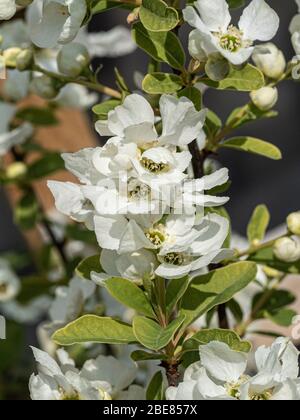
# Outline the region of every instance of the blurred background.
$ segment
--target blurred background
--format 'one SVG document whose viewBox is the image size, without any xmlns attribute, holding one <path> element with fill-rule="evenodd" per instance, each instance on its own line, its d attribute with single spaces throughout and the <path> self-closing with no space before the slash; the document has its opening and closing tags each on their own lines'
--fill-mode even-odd
<svg viewBox="0 0 300 420">
<path fill-rule="evenodd" d="M 283 82 L 279 88 L 279 101 L 276 107 L 280 114 L 276 119 L 263 121 L 245 126 L 236 135 L 245 134 L 272 142 L 283 151 L 283 158 L 280 162 L 233 151 L 222 151 L 219 157 L 223 165 L 229 168 L 232 184 L 229 194 L 231 198 L 227 208 L 232 218 L 234 231 L 241 235 L 246 236 L 246 227 L 253 210 L 258 204 L 265 203 L 269 208 L 272 216 L 271 229 L 281 225 L 289 213 L 300 209 L 300 88 L 295 82 Z M 61 126 L 40 133 L 41 141 L 62 151 L 74 151 L 103 142 L 93 131 L 93 115 L 81 116 L 75 111 L 60 111 Z M 14 224 L 11 208 L 14 193 L 0 188 L 0 253 L 26 251 L 28 241 Z M 132 75 L 136 72 L 146 73 L 148 59 L 142 51 L 137 50 L 126 57 L 95 59 L 94 66 L 103 65 L 99 79 L 105 84 L 114 86 L 114 67 L 118 67 L 130 87 L 136 89 Z M 281 19 L 280 29 L 274 41 L 285 53 L 287 60 L 294 55 L 288 30 L 289 23 L 297 11 L 294 0 L 272 0 L 268 3 L 276 10 Z M 228 92 L 220 92 L 210 89 L 205 94 L 204 103 L 224 120 L 235 107 L 245 104 L 249 99 L 247 94 Z M 113 10 L 96 16 L 89 28 L 90 32 L 105 31 L 117 25 L 126 25 L 127 11 Z M 41 198 L 48 208 L 54 204 L 44 183 L 38 186 Z M 34 329 L 28 327 L 26 341 L 32 345 L 35 341 Z M 35 247 L 39 247 L 39 241 L 34 234 L 29 236 L 29 242 Z M 180 33 L 187 45 L 187 31 Z M 61 173 L 58 178 L 66 180 L 67 173 Z M 295 277 L 289 283 L 295 285 Z M 27 359 L 30 352 L 26 349 Z"/>
</svg>

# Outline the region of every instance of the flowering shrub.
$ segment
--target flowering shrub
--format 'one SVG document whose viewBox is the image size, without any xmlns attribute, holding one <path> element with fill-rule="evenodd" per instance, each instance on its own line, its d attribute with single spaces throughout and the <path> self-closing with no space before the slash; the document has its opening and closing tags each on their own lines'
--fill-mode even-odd
<svg viewBox="0 0 300 420">
<path fill-rule="evenodd" d="M 299 63 L 292 57 L 288 60 L 272 41 L 279 28 L 279 16 L 266 1 L 218 0 L 121 0 L 109 2 L 101 0 L 0 0 L 1 74 L 3 78 L 0 103 L 0 183 L 4 186 L 16 185 L 22 195 L 14 210 L 15 221 L 23 231 L 38 227 L 44 238 L 44 247 L 35 260 L 34 276 L 19 275 L 28 267 L 28 257 L 17 254 L 2 255 L 0 261 L 0 310 L 7 320 L 6 333 L 1 317 L 0 346 L 13 364 L 19 335 L 19 324 L 35 324 L 41 350 L 32 347 L 37 369 L 28 382 L 32 400 L 300 400 L 298 350 L 289 338 L 277 338 L 271 347 L 260 347 L 255 354 L 256 363 L 251 372 L 251 333 L 273 335 L 271 331 L 255 331 L 256 320 L 267 319 L 280 326 L 291 327 L 297 314 L 290 307 L 296 297 L 280 285 L 290 273 L 300 274 L 300 211 L 288 215 L 284 234 L 267 240 L 270 214 L 265 204 L 256 207 L 249 222 L 246 245 L 241 249 L 236 242 L 226 204 L 229 200 L 230 171 L 217 163 L 218 151 L 225 148 L 281 160 L 281 151 L 270 142 L 248 136 L 236 136 L 235 131 L 257 121 L 275 117 L 279 83 L 294 79 Z M 93 110 L 96 133 L 108 138 L 103 147 L 87 147 L 74 153 L 49 150 L 38 142 L 37 130 L 58 124 L 57 111 L 66 107 Z M 116 88 L 101 84 L 101 69 L 95 69 L 92 60 L 95 56 L 110 57 L 126 55 L 138 47 L 145 52 L 149 60 L 148 70 L 133 92 L 120 72 L 116 70 Z M 230 90 L 249 93 L 246 105 L 233 109 L 225 124 L 205 103 L 205 89 Z M 118 26 L 107 32 L 87 33 L 87 26 L 94 16 L 114 8 L 128 10 L 128 29 Z M 47 178 L 57 212 L 50 214 L 43 207 L 36 191 L 35 182 Z M 296 56 L 300 50 L 300 23 L 298 14 L 289 27 Z M 79 181 L 68 182 L 52 180 L 54 173 L 65 168 Z M 181 40 L 181 27 L 189 30 L 188 55 Z M 232 23 L 231 11 L 241 9 L 239 25 Z M 29 105 L 24 99 L 34 95 L 40 97 L 39 105 Z M 0 367 L 0 380 L 8 381 L 2 370 L 11 368 L 6 360 Z"/>
</svg>

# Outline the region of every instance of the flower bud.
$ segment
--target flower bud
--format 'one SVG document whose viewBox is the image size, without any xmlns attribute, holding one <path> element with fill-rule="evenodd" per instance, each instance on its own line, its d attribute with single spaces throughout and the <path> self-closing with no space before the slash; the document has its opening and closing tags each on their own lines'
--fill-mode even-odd
<svg viewBox="0 0 300 420">
<path fill-rule="evenodd" d="M 263 111 L 267 111 L 273 108 L 276 104 L 278 100 L 278 92 L 277 88 L 273 88 L 267 86 L 255 91 L 252 91 L 250 95 L 252 101 L 256 107 Z"/>
<path fill-rule="evenodd" d="M 290 214 L 287 219 L 287 225 L 289 230 L 292 234 L 300 236 L 300 211 L 298 211 Z"/>
<path fill-rule="evenodd" d="M 90 63 L 90 59 L 88 51 L 84 45 L 77 43 L 71 43 L 64 46 L 59 53 L 57 59 L 58 68 L 60 72 L 71 77 L 78 77 L 89 64 Z"/>
<path fill-rule="evenodd" d="M 14 68 L 16 67 L 16 62 L 18 55 L 22 52 L 21 48 L 15 47 L 11 48 L 6 49 L 3 53 L 3 55 L 5 62 L 6 66 Z"/>
<path fill-rule="evenodd" d="M 8 20 L 12 18 L 15 15 L 16 11 L 16 4 L 15 0 L 1 0 L 0 5 L 0 20 Z"/>
<path fill-rule="evenodd" d="M 278 259 L 282 261 L 291 263 L 300 260 L 300 240 L 297 238 L 292 238 L 286 237 L 277 240 L 274 246 L 274 254 Z"/>
<path fill-rule="evenodd" d="M 32 50 L 30 49 L 25 49 L 19 53 L 16 59 L 16 67 L 19 71 L 23 71 L 30 70 L 34 62 L 34 55 Z"/>
<path fill-rule="evenodd" d="M 286 61 L 283 52 L 276 47 L 273 43 L 267 43 L 263 44 L 256 48 L 252 56 L 252 58 L 256 66 L 268 77 L 272 79 L 279 79 L 283 74 L 286 68 Z"/>
<path fill-rule="evenodd" d="M 34 78 L 31 84 L 31 87 L 34 93 L 43 98 L 48 100 L 53 99 L 58 95 L 60 89 L 58 87 L 58 83 L 53 79 L 48 76 L 44 75 Z"/>
<path fill-rule="evenodd" d="M 20 179 L 27 173 L 27 168 L 25 164 L 21 162 L 17 162 L 10 164 L 6 170 L 6 177 L 11 180 Z"/>
</svg>

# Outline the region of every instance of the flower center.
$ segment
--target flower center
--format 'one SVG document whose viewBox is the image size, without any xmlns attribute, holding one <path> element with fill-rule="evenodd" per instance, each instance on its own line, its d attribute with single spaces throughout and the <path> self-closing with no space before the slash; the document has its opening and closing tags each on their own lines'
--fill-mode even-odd
<svg viewBox="0 0 300 420">
<path fill-rule="evenodd" d="M 188 255 L 183 253 L 179 253 L 173 252 L 163 256 L 163 260 L 165 263 L 177 266 L 181 266 L 187 264 L 191 261 L 191 259 Z"/>
<path fill-rule="evenodd" d="M 265 401 L 270 400 L 273 394 L 273 390 L 271 389 L 259 394 L 255 394 L 251 395 L 251 400 L 254 401 Z"/>
<path fill-rule="evenodd" d="M 249 380 L 249 377 L 246 375 L 242 375 L 238 381 L 236 382 L 231 382 L 226 384 L 225 387 L 228 395 L 233 398 L 238 399 L 240 399 L 241 395 L 240 390 L 240 386 Z"/>
<path fill-rule="evenodd" d="M 8 287 L 6 283 L 2 283 L 1 285 L 0 283 L 0 295 L 5 295 L 8 289 Z"/>
<path fill-rule="evenodd" d="M 158 225 L 157 227 L 153 228 L 151 228 L 145 232 L 145 234 L 147 238 L 156 248 L 160 248 L 167 238 L 166 237 L 165 229 L 163 225 Z"/>
<path fill-rule="evenodd" d="M 228 51 L 233 52 L 237 52 L 243 45 L 243 32 L 239 30 L 239 29 L 232 25 L 230 25 L 226 34 L 218 34 L 220 45 L 222 48 Z"/>
<path fill-rule="evenodd" d="M 94 207 L 92 203 L 89 199 L 85 199 L 82 203 L 82 209 L 85 210 L 93 210 L 94 208 Z"/>
<path fill-rule="evenodd" d="M 136 180 L 130 180 L 128 184 L 128 197 L 133 200 L 143 199 L 148 198 L 151 192 L 151 191 L 150 187 L 145 184 L 141 183 Z"/>
<path fill-rule="evenodd" d="M 161 162 L 157 163 L 150 159 L 143 157 L 140 162 L 141 162 L 141 165 L 150 172 L 153 173 L 158 174 L 156 173 L 168 172 L 170 168 L 169 165 Z"/>
</svg>

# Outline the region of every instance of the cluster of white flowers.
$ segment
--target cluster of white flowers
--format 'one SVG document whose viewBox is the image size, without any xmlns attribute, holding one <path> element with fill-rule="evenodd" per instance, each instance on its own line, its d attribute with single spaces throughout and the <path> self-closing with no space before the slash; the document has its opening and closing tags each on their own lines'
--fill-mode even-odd
<svg viewBox="0 0 300 420">
<path fill-rule="evenodd" d="M 29 384 L 31 399 L 34 400 L 111 400 L 115 399 L 122 400 L 141 400 L 145 399 L 145 392 L 140 386 L 131 384 L 135 379 L 137 371 L 137 367 L 134 363 L 126 364 L 110 356 L 105 357 L 100 355 L 97 359 L 86 361 L 82 369 L 78 370 L 75 366 L 74 362 L 69 356 L 67 352 L 62 349 L 57 350 L 57 357 L 59 364 L 45 352 L 35 348 L 32 348 L 38 367 L 38 375 L 32 375 Z"/>
<path fill-rule="evenodd" d="M 228 172 L 225 168 L 198 180 L 187 179 L 187 171 L 192 157 L 187 146 L 196 138 L 203 139 L 203 126 L 207 110 L 198 112 L 191 101 L 186 98 L 178 98 L 168 95 L 163 95 L 160 100 L 161 121 L 156 119 L 153 109 L 144 97 L 134 94 L 127 97 L 122 105 L 110 112 L 106 121 L 100 119 L 95 126 L 100 134 L 112 136 L 104 147 L 83 150 L 77 153 L 63 155 L 67 169 L 77 176 L 83 185 L 50 181 L 48 184 L 55 198 L 57 209 L 78 222 L 84 222 L 88 228 L 95 231 L 99 244 L 102 249 L 101 264 L 105 273 L 94 275 L 95 281 L 100 282 L 111 276 L 121 275 L 139 283 L 146 277 L 152 278 L 155 274 L 166 278 L 179 278 L 202 269 L 211 263 L 217 263 L 231 255 L 231 251 L 222 249 L 229 227 L 228 220 L 214 213 L 203 215 L 203 207 L 224 205 L 229 198 L 206 195 L 205 192 L 228 181 Z M 158 134 L 155 123 L 162 123 L 162 133 Z"/>
<path fill-rule="evenodd" d="M 258 373 L 252 377 L 247 374 L 248 354 L 232 350 L 226 343 L 214 341 L 199 347 L 200 361 L 191 365 L 186 369 L 183 382 L 177 387 L 169 387 L 167 391 L 167 399 L 172 400 L 300 400 L 300 382 L 298 378 L 298 364 L 299 352 L 293 344 L 287 338 L 278 338 L 269 349 L 264 346 L 259 348 L 254 356 Z"/>
</svg>

